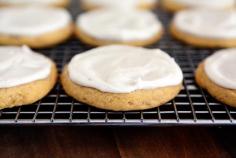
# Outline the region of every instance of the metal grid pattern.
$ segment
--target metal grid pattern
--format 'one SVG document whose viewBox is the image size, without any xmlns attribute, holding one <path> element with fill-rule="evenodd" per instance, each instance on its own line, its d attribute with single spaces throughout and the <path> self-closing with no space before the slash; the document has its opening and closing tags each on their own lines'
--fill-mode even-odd
<svg viewBox="0 0 236 158">
<path fill-rule="evenodd" d="M 149 47 L 152 48 L 160 48 L 167 52 L 174 57 L 181 67 L 184 74 L 184 86 L 181 92 L 175 99 L 160 107 L 144 111 L 118 112 L 108 111 L 97 109 L 81 103 L 66 95 L 59 82 L 55 87 L 46 97 L 34 104 L 0 111 L 0 125 L 96 125 L 110 126 L 114 125 L 119 126 L 143 126 L 180 125 L 232 125 L 236 123 L 236 109 L 225 106 L 218 102 L 197 86 L 194 80 L 194 71 L 200 61 L 216 50 L 201 49 L 197 49 L 193 47 L 185 45 L 173 39 L 166 30 L 166 33 L 161 41 Z M 90 47 L 81 43 L 75 39 L 71 39 L 65 43 L 50 49 L 38 50 L 53 59 L 57 64 L 60 72 L 62 68 L 70 59 L 74 55 L 90 49 Z M 161 10 L 157 10 L 156 13 L 167 28 L 168 25 L 172 16 L 169 14 Z M 74 16 L 80 12 L 77 4 L 72 4 L 73 8 L 69 8 Z"/>
</svg>

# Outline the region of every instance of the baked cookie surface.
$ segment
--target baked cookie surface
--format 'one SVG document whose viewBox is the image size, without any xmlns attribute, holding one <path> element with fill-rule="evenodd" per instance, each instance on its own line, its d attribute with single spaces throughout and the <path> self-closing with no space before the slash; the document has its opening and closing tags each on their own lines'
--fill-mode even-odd
<svg viewBox="0 0 236 158">
<path fill-rule="evenodd" d="M 218 9 L 223 9 L 228 10 L 226 9 L 231 9 L 235 8 L 235 1 L 233 0 L 223 0 L 225 1 L 219 0 L 162 0 L 162 4 L 163 8 L 171 12 L 176 12 L 184 9 L 193 8 L 201 8 Z"/>
<path fill-rule="evenodd" d="M 236 107 L 236 86 L 235 82 L 236 78 L 236 74 L 235 72 L 236 64 L 232 61 L 236 59 L 236 50 L 234 49 L 227 49 L 218 52 L 209 57 L 199 65 L 196 71 L 195 77 L 197 84 L 201 87 L 205 89 L 215 98 L 221 102 L 231 106 Z M 230 55 L 230 53 L 234 53 L 234 56 Z M 218 61 L 221 60 L 223 61 Z"/>
<path fill-rule="evenodd" d="M 23 45 L 25 44 L 33 48 L 42 48 L 51 46 L 62 42 L 69 38 L 73 30 L 73 28 L 70 15 L 66 10 L 57 8 L 30 7 L 15 7 L 11 8 L 2 8 L 0 11 L 0 44 L 9 45 Z"/>
<path fill-rule="evenodd" d="M 79 15 L 76 22 L 76 34 L 79 39 L 85 43 L 90 44 L 88 45 L 98 46 L 112 44 L 123 44 L 139 46 L 145 46 L 157 42 L 161 37 L 164 31 L 161 23 L 158 19 L 152 12 L 147 11 L 129 10 L 125 10 L 127 11 L 121 10 L 104 9 L 92 11 Z"/>
<path fill-rule="evenodd" d="M 183 78 L 181 70 L 175 62 L 166 54 L 158 50 L 149 50 L 147 49 L 134 47 L 117 45 L 107 46 L 98 48 L 73 57 L 71 61 L 64 69 L 61 75 L 61 82 L 66 93 L 71 96 L 80 101 L 99 108 L 117 111 L 139 110 L 148 109 L 162 105 L 175 97 L 182 88 L 182 82 Z M 132 62 L 128 62 L 128 60 L 131 56 L 134 57 Z"/>
<path fill-rule="evenodd" d="M 185 10 L 180 12 L 176 14 L 170 26 L 170 31 L 173 36 L 178 39 L 188 44 L 199 47 L 219 48 L 224 47 L 236 47 L 236 13 L 235 11 L 211 10 L 211 11 L 203 9 L 194 9 L 192 10 Z"/>
<path fill-rule="evenodd" d="M 52 89 L 56 82 L 57 78 L 57 70 L 56 66 L 53 61 L 39 54 L 33 53 L 26 47 L 22 48 L 18 47 L 0 47 L 0 56 L 2 57 L 0 60 L 1 69 L 0 70 L 1 75 L 0 78 L 0 109 L 8 108 L 30 104 L 34 103 L 42 98 Z"/>
</svg>

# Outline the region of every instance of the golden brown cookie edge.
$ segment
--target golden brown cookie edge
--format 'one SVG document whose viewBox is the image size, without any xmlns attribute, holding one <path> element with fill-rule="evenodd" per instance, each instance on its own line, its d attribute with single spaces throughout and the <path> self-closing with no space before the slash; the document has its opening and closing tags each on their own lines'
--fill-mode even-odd
<svg viewBox="0 0 236 158">
<path fill-rule="evenodd" d="M 208 92 L 210 94 L 215 98 L 221 102 L 231 106 L 234 107 L 236 107 L 236 90 L 233 90 L 222 87 L 216 84 L 212 81 L 209 78 L 205 72 L 204 67 L 204 62 L 203 62 L 201 63 L 200 63 L 195 73 L 195 79 L 197 84 L 204 89 L 206 89 Z"/>
<path fill-rule="evenodd" d="M 186 9 L 186 6 L 176 3 L 172 0 L 162 0 L 161 3 L 162 8 L 168 11 L 169 12 L 173 13 L 181 10 Z"/>
<path fill-rule="evenodd" d="M 181 41 L 185 43 L 196 47 L 205 48 L 225 48 L 236 47 L 236 38 L 234 39 L 213 39 L 201 37 L 198 37 L 184 32 L 180 30 L 175 26 L 174 22 L 172 22 L 169 29 L 172 36 Z"/>
<path fill-rule="evenodd" d="M 52 7 L 57 7 L 66 8 L 69 4 L 69 0 L 62 0 L 59 2 L 55 3 L 51 5 L 48 5 Z M 25 6 L 25 4 L 21 5 L 22 4 L 18 5 L 17 4 L 15 5 L 16 4 L 11 4 L 3 2 L 0 2 L 0 7 L 12 7 L 12 6 L 16 7 L 20 7 Z"/>
<path fill-rule="evenodd" d="M 75 33 L 78 39 L 80 39 L 82 42 L 92 46 L 99 46 L 115 44 L 120 44 L 136 46 L 145 46 L 150 45 L 154 43 L 159 41 L 164 33 L 164 29 L 162 27 L 162 30 L 155 35 L 153 35 L 153 37 L 147 40 L 137 41 L 124 42 L 118 41 L 113 41 L 97 39 L 89 35 L 84 32 L 77 26 L 76 27 L 78 28 L 75 28 Z"/>
<path fill-rule="evenodd" d="M 154 9 L 158 7 L 158 2 L 152 3 L 148 3 L 142 2 L 144 3 L 140 3 L 140 4 L 137 8 L 137 9 L 146 10 L 150 10 Z M 91 4 L 81 1 L 80 4 L 80 5 L 82 9 L 82 10 L 87 11 L 95 10 L 96 9 L 100 9 L 104 7 L 98 6 Z"/>
<path fill-rule="evenodd" d="M 34 81 L 29 83 L 13 87 L 9 88 L 0 88 L 0 109 L 9 108 L 26 105 L 31 104 L 41 99 L 49 93 L 52 89 L 56 83 L 57 79 L 57 70 L 56 66 L 54 62 L 52 62 L 52 65 L 51 72 L 48 78 L 41 80 Z"/>
<path fill-rule="evenodd" d="M 61 29 L 51 32 L 46 33 L 38 36 L 29 37 L 25 36 L 16 36 L 10 35 L 0 34 L 0 44 L 5 45 L 17 45 L 21 46 L 22 45 L 26 45 L 32 48 L 45 48 L 53 46 L 63 42 L 69 38 L 72 34 L 73 33 L 74 25 L 73 24 L 69 24 L 69 25 Z"/>
<path fill-rule="evenodd" d="M 175 86 L 146 90 L 138 90 L 131 93 L 111 93 L 103 92 L 93 88 L 87 87 L 82 86 L 74 83 L 69 77 L 67 67 L 66 65 L 60 77 L 62 85 L 66 93 L 77 100 L 85 103 L 92 106 L 103 109 L 117 111 L 143 110 L 152 108 L 157 107 L 164 104 L 172 99 L 177 96 L 180 91 L 182 88 L 182 84 Z"/>
</svg>

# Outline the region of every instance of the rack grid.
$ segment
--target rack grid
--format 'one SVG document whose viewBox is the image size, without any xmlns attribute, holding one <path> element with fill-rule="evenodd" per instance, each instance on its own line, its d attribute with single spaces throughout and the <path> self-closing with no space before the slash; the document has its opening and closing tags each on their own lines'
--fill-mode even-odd
<svg viewBox="0 0 236 158">
<path fill-rule="evenodd" d="M 181 67 L 184 74 L 183 88 L 178 96 L 173 100 L 160 107 L 148 110 L 141 111 L 119 112 L 108 111 L 94 108 L 79 102 L 70 97 L 67 96 L 58 82 L 55 87 L 46 97 L 32 105 L 23 106 L 9 109 L 0 110 L 0 125 L 68 125 L 105 126 L 163 126 L 204 125 L 208 126 L 217 125 L 236 125 L 236 109 L 223 105 L 210 96 L 203 90 L 197 86 L 194 80 L 194 72 L 197 66 L 202 60 L 215 51 L 212 49 L 198 49 L 181 43 L 172 38 L 169 34 L 167 30 L 172 15 L 158 8 L 155 12 L 159 17 L 165 26 L 166 30 L 165 34 L 161 41 L 149 47 L 150 48 L 159 48 L 169 53 L 178 63 Z M 36 50 L 48 56 L 56 62 L 60 73 L 63 66 L 76 54 L 91 49 L 91 47 L 80 42 L 79 40 L 71 39 L 65 43 L 50 49 Z M 73 16 L 74 17 L 81 12 L 78 8 L 78 5 L 73 1 L 70 10 Z"/>
</svg>

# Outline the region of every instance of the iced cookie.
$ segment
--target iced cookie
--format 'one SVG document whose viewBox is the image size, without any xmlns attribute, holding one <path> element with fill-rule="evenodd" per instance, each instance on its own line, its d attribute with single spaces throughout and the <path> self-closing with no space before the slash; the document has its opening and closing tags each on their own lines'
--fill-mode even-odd
<svg viewBox="0 0 236 158">
<path fill-rule="evenodd" d="M 84 10 L 100 9 L 103 8 L 110 8 L 127 9 L 152 9 L 156 7 L 158 3 L 158 0 L 81 0 L 81 5 Z"/>
<path fill-rule="evenodd" d="M 25 44 L 33 48 L 37 48 L 48 47 L 62 42 L 69 38 L 72 32 L 72 23 L 70 15 L 66 10 L 58 8 L 38 7 L 11 7 L 7 8 L 0 8 L 0 44 L 9 45 L 21 45 Z"/>
<path fill-rule="evenodd" d="M 191 45 L 201 47 L 208 47 L 212 48 L 219 47 L 236 47 L 236 11 L 211 10 L 201 9 L 194 9 L 192 10 L 186 10 L 178 12 L 175 16 L 172 22 L 170 30 L 173 36 L 182 41 Z"/>
<path fill-rule="evenodd" d="M 209 57 L 200 64 L 197 69 L 195 77 L 196 77 L 196 81 L 200 87 L 201 87 L 207 90 L 213 97 L 222 102 L 226 104 L 231 106 L 236 107 L 236 54 L 236 49 L 234 48 L 232 49 L 227 49 L 218 51 L 214 54 Z"/>
<path fill-rule="evenodd" d="M 142 110 L 157 107 L 171 100 L 178 94 L 182 87 L 183 74 L 180 68 L 174 60 L 174 59 L 164 52 L 158 49 L 148 49 L 137 47 L 121 45 L 112 45 L 96 48 L 75 56 L 72 59 L 65 67 L 61 75 L 61 82 L 66 93 L 71 96 L 80 101 L 99 108 L 117 111 Z"/>
<path fill-rule="evenodd" d="M 50 6 L 61 7 L 65 7 L 69 4 L 69 0 L 0 0 L 0 6 L 8 7 L 9 6 L 17 6 L 34 5 Z"/>
<path fill-rule="evenodd" d="M 157 42 L 161 37 L 163 33 L 163 28 L 161 23 L 155 15 L 155 14 L 149 11 L 132 10 L 106 9 L 100 9 L 102 10 L 97 10 L 84 13 L 78 16 L 76 23 L 76 34 L 79 39 L 85 43 L 95 46 L 105 45 L 112 44 L 123 44 L 141 46 L 145 46 Z"/>
<path fill-rule="evenodd" d="M 57 76 L 57 70 L 55 65 L 53 61 L 43 55 L 34 52 L 25 46 L 21 47 L 5 46 L 1 46 L 0 49 L 0 105 L 0 109 L 6 108 L 10 108 L 12 107 L 25 105 L 33 103 L 39 100 L 45 96 L 52 89 L 56 82 Z"/>
<path fill-rule="evenodd" d="M 235 2 L 234 0 L 162 0 L 162 5 L 165 9 L 169 11 L 174 12 L 185 9 L 190 8 L 201 8 L 218 9 L 226 9 L 224 10 L 232 9 L 234 8 L 236 3 Z"/>
</svg>

